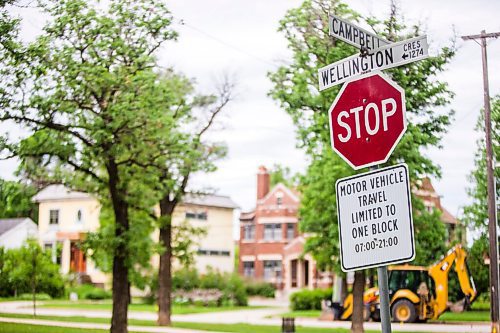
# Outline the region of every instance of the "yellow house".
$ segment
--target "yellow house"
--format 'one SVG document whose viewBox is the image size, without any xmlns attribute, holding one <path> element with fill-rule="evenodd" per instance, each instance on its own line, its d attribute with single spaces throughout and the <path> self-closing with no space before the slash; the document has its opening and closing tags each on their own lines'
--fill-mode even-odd
<svg viewBox="0 0 500 333">
<path fill-rule="evenodd" d="M 51 250 L 53 254 L 53 260 L 58 262 L 61 266 L 61 272 L 65 274 L 74 273 L 83 278 L 90 278 L 91 282 L 97 284 L 104 284 L 109 281 L 109 277 L 97 269 L 92 261 L 85 256 L 78 246 L 88 232 L 96 231 L 99 226 L 100 205 L 97 199 L 86 193 L 69 190 L 62 185 L 50 185 L 34 196 L 32 200 L 39 204 L 39 222 L 38 227 L 40 244 L 47 250 Z M 175 210 L 173 220 L 174 225 L 186 221 L 196 227 L 203 227 L 207 233 L 196 243 L 197 251 L 195 258 L 195 266 L 202 274 L 209 266 L 222 272 L 233 272 L 234 262 L 233 221 L 234 210 L 238 207 L 228 196 L 206 195 L 199 196 L 187 195 L 184 200 Z M 61 251 L 56 251 L 58 243 Z M 157 260 L 153 260 L 153 265 L 157 265 Z M 158 238 L 156 233 L 152 237 Z"/>
</svg>

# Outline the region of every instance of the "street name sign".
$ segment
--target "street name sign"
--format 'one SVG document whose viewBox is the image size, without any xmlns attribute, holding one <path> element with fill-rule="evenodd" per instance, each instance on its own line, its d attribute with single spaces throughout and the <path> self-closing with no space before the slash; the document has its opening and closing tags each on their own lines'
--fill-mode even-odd
<svg viewBox="0 0 500 333">
<path fill-rule="evenodd" d="M 330 14 L 328 19 L 329 21 L 329 35 L 337 38 L 343 41 L 360 49 L 364 48 L 368 50 L 372 50 L 380 48 L 380 47 L 391 43 L 368 31 L 361 28 L 345 20 L 334 15 Z"/>
<path fill-rule="evenodd" d="M 406 118 L 405 94 L 402 88 L 386 76 L 379 72 L 372 72 L 354 81 L 350 81 L 343 85 L 329 111 L 331 146 L 352 168 L 356 169 L 385 163 L 407 129 Z"/>
<path fill-rule="evenodd" d="M 397 165 L 346 178 L 340 179 L 336 182 L 336 191 L 341 261 L 341 269 L 346 272 L 368 268 L 411 261 L 415 256 L 414 234 L 411 205 L 408 169 L 406 164 Z"/>
<path fill-rule="evenodd" d="M 428 44 L 426 35 L 417 37 L 383 46 L 364 56 L 357 54 L 321 68 L 318 70 L 319 78 L 319 90 L 322 91 L 349 80 L 351 80 L 359 76 L 374 70 L 381 70 L 391 68 L 413 62 L 424 59 L 428 57 Z"/>
</svg>

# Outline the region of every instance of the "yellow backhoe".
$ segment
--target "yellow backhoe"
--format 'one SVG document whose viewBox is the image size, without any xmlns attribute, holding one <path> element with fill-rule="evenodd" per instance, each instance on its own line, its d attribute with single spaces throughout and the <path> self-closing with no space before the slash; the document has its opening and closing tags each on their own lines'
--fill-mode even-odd
<svg viewBox="0 0 500 333">
<path fill-rule="evenodd" d="M 456 311 L 463 311 L 475 300 L 477 293 L 473 279 L 468 270 L 466 262 L 466 252 L 460 244 L 452 247 L 443 258 L 434 264 L 428 267 L 408 265 L 401 265 L 389 266 L 389 294 L 392 320 L 396 322 L 408 322 L 424 321 L 431 319 L 436 319 L 451 306 Z M 380 321 L 379 294 L 378 288 L 374 287 L 364 291 L 365 319 L 371 318 L 376 321 Z M 465 298 L 454 304 L 448 304 L 449 271 L 454 263 L 460 286 Z M 345 299 L 342 306 L 338 306 L 335 312 L 337 318 L 346 320 L 351 318 L 353 306 L 353 297 L 350 293 Z"/>
</svg>

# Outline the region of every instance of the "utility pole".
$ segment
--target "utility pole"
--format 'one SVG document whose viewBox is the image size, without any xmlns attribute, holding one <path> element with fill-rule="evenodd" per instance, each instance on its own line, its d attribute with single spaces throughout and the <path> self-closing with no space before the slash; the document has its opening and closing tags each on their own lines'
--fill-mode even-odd
<svg viewBox="0 0 500 333">
<path fill-rule="evenodd" d="M 500 32 L 492 33 L 486 33 L 483 29 L 479 35 L 474 35 L 462 36 L 462 40 L 473 40 L 480 45 L 482 50 L 483 81 L 484 89 L 484 98 L 486 149 L 487 188 L 488 196 L 489 241 L 490 263 L 489 267 L 490 279 L 491 332 L 496 333 L 500 333 L 499 312 L 499 282 L 498 247 L 497 229 L 496 208 L 496 195 L 494 173 L 494 162 L 491 135 L 491 115 L 489 89 L 487 61 L 487 38 L 500 38 Z M 478 39 L 482 42 L 479 44 Z"/>
</svg>

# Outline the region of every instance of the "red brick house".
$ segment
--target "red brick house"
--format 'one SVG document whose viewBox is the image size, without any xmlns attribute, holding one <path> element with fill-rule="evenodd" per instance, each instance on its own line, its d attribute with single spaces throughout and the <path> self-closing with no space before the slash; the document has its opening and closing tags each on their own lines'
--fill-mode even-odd
<svg viewBox="0 0 500 333">
<path fill-rule="evenodd" d="M 307 236 L 299 233 L 298 228 L 298 211 L 300 203 L 300 194 L 281 183 L 270 189 L 270 176 L 265 167 L 260 166 L 257 176 L 257 195 L 256 206 L 253 211 L 241 213 L 240 218 L 239 261 L 238 271 L 240 275 L 248 278 L 272 283 L 287 294 L 297 289 L 306 288 L 312 289 L 332 286 L 333 276 L 330 272 L 322 272 L 317 269 L 315 262 L 310 253 L 304 253 L 304 247 Z M 458 222 L 441 204 L 440 199 L 428 178 L 423 178 L 413 189 L 413 193 L 422 199 L 428 210 L 437 209 L 442 212 L 441 218 L 449 233 L 449 241 L 453 235 Z"/>
<path fill-rule="evenodd" d="M 298 210 L 300 203 L 300 196 L 296 191 L 280 183 L 270 189 L 270 176 L 265 167 L 260 166 L 257 176 L 257 197 L 255 210 L 240 214 L 239 267 L 239 273 L 243 276 L 253 279 L 270 282 L 276 285 L 278 289 L 292 290 L 307 287 L 312 289 L 324 284 L 318 284 L 319 275 L 315 263 L 310 254 L 304 254 L 303 247 L 306 239 L 298 232 Z"/>
</svg>

